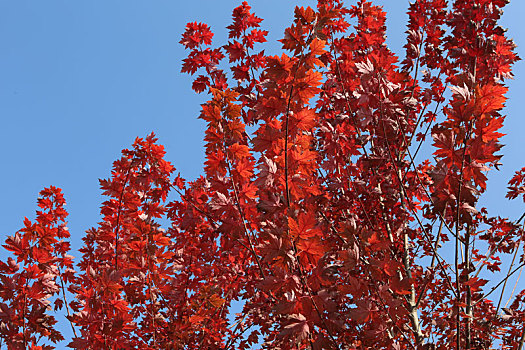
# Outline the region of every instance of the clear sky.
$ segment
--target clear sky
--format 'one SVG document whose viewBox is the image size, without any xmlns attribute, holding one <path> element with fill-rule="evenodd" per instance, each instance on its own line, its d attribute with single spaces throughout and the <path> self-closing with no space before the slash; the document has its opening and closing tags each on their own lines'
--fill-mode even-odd
<svg viewBox="0 0 525 350">
<path fill-rule="evenodd" d="M 0 146 L 2 197 L 0 204 L 0 241 L 21 227 L 24 215 L 33 220 L 38 192 L 46 186 L 53 185 L 63 188 L 70 213 L 68 225 L 73 236 L 73 247 L 78 248 L 85 230 L 97 224 L 101 200 L 98 179 L 109 177 L 112 162 L 119 157 L 121 149 L 130 146 L 134 139 L 154 131 L 167 149 L 167 157 L 186 179 L 193 179 L 202 173 L 204 122 L 196 118 L 205 95 L 195 95 L 191 89 L 191 79 L 179 72 L 185 53 L 178 41 L 187 21 L 201 21 L 210 24 L 215 34 L 215 43 L 221 45 L 225 42 L 232 9 L 242 2 L 229 0 L 201 0 L 185 1 L 163 0 L 98 0 L 82 1 L 60 0 L 0 0 Z M 481 201 L 499 215 L 517 218 L 525 208 L 519 201 L 510 202 L 504 199 L 507 181 L 515 170 L 525 166 L 522 110 L 519 106 L 525 96 L 525 63 L 519 62 L 515 67 L 516 80 L 511 81 L 506 111 L 505 144 L 502 172 L 490 174 L 489 192 Z M 250 4 L 257 15 L 265 19 L 261 26 L 270 32 L 267 52 L 278 52 L 280 46 L 276 42 L 292 19 L 294 5 L 314 5 L 314 1 L 252 0 Z M 393 50 L 399 53 L 403 44 L 408 0 L 384 0 L 375 2 L 384 5 L 388 15 L 388 40 Z M 503 26 L 509 28 L 508 34 L 515 39 L 521 57 L 525 57 L 525 27 L 521 23 L 525 10 L 525 0 L 511 0 L 503 15 Z M 5 259 L 6 253 L 0 248 L 0 259 Z"/>
</svg>

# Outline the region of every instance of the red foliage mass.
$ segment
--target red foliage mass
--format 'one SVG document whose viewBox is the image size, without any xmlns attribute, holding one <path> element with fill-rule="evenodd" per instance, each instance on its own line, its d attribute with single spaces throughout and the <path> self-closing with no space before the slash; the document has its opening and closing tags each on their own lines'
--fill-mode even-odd
<svg viewBox="0 0 525 350">
<path fill-rule="evenodd" d="M 189 23 L 180 42 L 189 52 L 181 71 L 198 75 L 192 86 L 197 93 L 207 92 L 211 99 L 203 105 L 200 117 L 207 123 L 204 176 L 187 183 L 164 158 L 164 150 L 153 135 L 140 139 L 114 163 L 111 179 L 99 181 L 107 198 L 101 209 L 103 220 L 86 234 L 77 271 L 70 256 L 63 195 L 53 186 L 42 191 L 35 223 L 26 219 L 22 228 L 3 245 L 13 256 L 0 263 L 0 339 L 11 349 L 53 349 L 40 343 L 63 340 L 50 309 L 65 309 L 75 335 L 68 347 L 98 349 L 246 349 L 259 344 L 264 348 L 297 349 L 487 349 L 496 346 L 521 350 L 524 341 L 525 291 L 519 292 L 508 307 L 500 308 L 505 283 L 523 266 L 522 231 L 519 221 L 490 216 L 477 202 L 486 189 L 487 171 L 499 165 L 506 86 L 503 80 L 511 77 L 511 65 L 518 60 L 512 43 L 497 23 L 507 0 L 454 1 L 450 7 L 445 0 L 417 0 L 410 5 L 405 57 L 400 61 L 385 45 L 385 11 L 365 0 L 347 8 L 341 0 L 319 0 L 316 8 L 296 8 L 294 21 L 280 42 L 285 53 L 272 57 L 255 48 L 266 41 L 267 31 L 259 29 L 262 21 L 245 2 L 234 10 L 227 45 L 211 49 L 213 34 L 205 23 Z M 491 274 L 501 270 L 503 257 L 515 255 L 510 268 L 500 284 L 486 284 Z M 509 199 L 524 194 L 525 167 L 510 182 Z M 430 133 L 434 154 L 418 162 L 416 156 Z M 218 66 L 227 55 L 234 80 Z M 235 301 L 244 303 L 233 322 L 229 317 Z M 163 218 L 170 220 L 166 229 L 159 222 Z M 174 190 L 178 199 L 167 199 Z"/>
</svg>

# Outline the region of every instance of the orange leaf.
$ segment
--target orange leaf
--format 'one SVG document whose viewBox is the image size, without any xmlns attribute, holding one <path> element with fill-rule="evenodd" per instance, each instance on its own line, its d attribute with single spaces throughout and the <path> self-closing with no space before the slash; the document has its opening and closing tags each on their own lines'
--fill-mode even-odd
<svg viewBox="0 0 525 350">
<path fill-rule="evenodd" d="M 303 239 L 322 235 L 322 231 L 317 227 L 317 220 L 311 212 L 310 214 L 300 213 L 297 221 L 291 218 L 288 219 L 290 234 L 294 239 L 299 237 Z"/>
<path fill-rule="evenodd" d="M 492 83 L 488 83 L 480 88 L 477 92 L 479 113 L 483 114 L 490 113 L 494 111 L 498 110 L 504 107 L 504 102 L 506 101 L 506 97 L 503 95 L 507 92 L 508 88 L 499 84 Z"/>
<path fill-rule="evenodd" d="M 225 300 L 225 299 L 222 298 L 215 293 L 209 299 L 210 304 L 216 308 L 218 308 L 222 306 L 224 304 Z"/>
<path fill-rule="evenodd" d="M 300 254 L 304 253 L 309 261 L 311 263 L 315 265 L 319 259 L 323 256 L 326 251 L 326 249 L 323 245 L 319 238 L 315 237 L 307 239 L 299 239 L 297 243 L 297 247 L 300 251 Z"/>
<path fill-rule="evenodd" d="M 239 144 L 240 143 L 235 143 L 228 148 L 233 158 L 237 159 L 241 159 L 249 156 L 250 154 L 248 146 Z"/>
</svg>

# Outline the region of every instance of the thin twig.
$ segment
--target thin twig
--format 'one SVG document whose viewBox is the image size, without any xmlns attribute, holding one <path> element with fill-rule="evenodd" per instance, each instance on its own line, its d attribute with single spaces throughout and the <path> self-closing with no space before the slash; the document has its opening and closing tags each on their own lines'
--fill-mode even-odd
<svg viewBox="0 0 525 350">
<path fill-rule="evenodd" d="M 486 294 L 481 296 L 478 301 L 473 304 L 473 306 L 477 304 L 480 301 L 485 299 L 497 289 L 502 284 L 516 272 L 525 266 L 525 262 L 518 266 L 509 274 L 503 279 L 487 293 Z"/>
<path fill-rule="evenodd" d="M 517 253 L 521 244 L 521 236 L 519 242 L 518 240 L 518 245 L 513 249 L 515 249 L 511 263 L 508 270 L 507 275 L 511 272 L 513 266 L 517 255 Z M 502 288 L 498 302 L 496 310 L 496 314 L 497 314 L 500 308 L 503 297 L 505 291 L 506 285 L 508 280 L 505 280 L 505 281 Z"/>
<path fill-rule="evenodd" d="M 65 292 L 65 288 L 62 275 L 59 268 L 59 274 L 61 286 L 64 302 L 66 309 L 67 315 L 68 317 L 67 318 L 69 322 L 75 337 L 78 337 L 77 333 L 72 321 L 71 320 L 71 315 L 67 299 Z"/>
<path fill-rule="evenodd" d="M 118 250 L 119 236 L 120 222 L 120 218 L 122 207 L 122 203 L 125 190 L 128 181 L 130 176 L 131 170 L 131 169 L 136 158 L 134 157 L 130 160 L 130 164 L 127 171 L 125 180 L 122 186 L 122 188 L 118 204 L 117 216 L 115 232 L 115 270 L 118 270 Z"/>
<path fill-rule="evenodd" d="M 522 267 L 515 282 L 513 289 L 505 305 L 505 307 L 507 307 L 509 303 L 510 303 L 515 292 L 517 286 L 520 280 L 521 275 L 523 270 L 523 267 Z"/>
<path fill-rule="evenodd" d="M 466 317 L 465 338 L 465 345 L 466 343 L 465 349 L 470 350 L 471 344 L 471 332 L 472 310 L 472 295 L 471 286 L 467 285 L 466 303 L 466 307 L 465 311 Z M 469 277 L 470 264 L 469 249 L 470 231 L 471 229 L 469 224 L 466 230 L 465 237 L 464 252 L 465 258 L 465 262 L 466 280 L 468 283 L 470 276 Z"/>
<path fill-rule="evenodd" d="M 517 350 L 522 350 L 523 348 L 523 346 L 525 342 L 525 326 L 524 326 L 522 331 L 522 335 L 520 339 L 519 345 Z"/>
<path fill-rule="evenodd" d="M 251 236 L 247 227 L 246 222 L 245 216 L 241 206 L 237 188 L 231 169 L 230 162 L 227 154 L 227 150 L 225 148 L 226 163 L 229 175 L 232 182 L 232 187 L 233 187 L 236 204 L 243 226 L 244 231 L 251 249 L 252 253 L 255 258 L 257 264 L 261 275 L 261 278 L 265 279 L 265 274 L 263 269 L 258 255 L 255 250 L 254 244 L 252 243 Z"/>
</svg>

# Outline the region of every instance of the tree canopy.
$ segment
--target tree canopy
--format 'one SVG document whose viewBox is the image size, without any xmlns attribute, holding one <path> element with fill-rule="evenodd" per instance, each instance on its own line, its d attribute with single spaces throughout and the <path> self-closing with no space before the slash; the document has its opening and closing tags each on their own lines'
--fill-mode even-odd
<svg viewBox="0 0 525 350">
<path fill-rule="evenodd" d="M 209 25 L 189 22 L 180 42 L 189 52 L 181 71 L 196 76 L 191 88 L 209 96 L 198 117 L 206 122 L 204 175 L 187 182 L 165 158 L 165 151 L 153 134 L 137 140 L 114 164 L 110 179 L 99 180 L 106 199 L 101 208 L 102 220 L 85 234 L 78 263 L 71 256 L 63 191 L 52 186 L 41 191 L 36 220 L 25 219 L 23 228 L 4 241 L 10 256 L 0 263 L 0 344 L 12 349 L 53 349 L 53 343 L 63 340 L 53 311 L 63 311 L 75 334 L 68 347 L 97 349 L 246 349 L 254 347 L 288 349 L 485 349 L 497 347 L 522 350 L 525 339 L 525 291 L 516 291 L 506 305 L 503 296 L 525 264 L 522 219 L 494 216 L 477 202 L 487 189 L 488 173 L 500 165 L 503 109 L 512 66 L 518 59 L 513 43 L 498 22 L 507 0 L 417 0 L 410 5 L 404 57 L 399 58 L 385 45 L 385 12 L 372 2 L 361 0 L 350 6 L 339 0 L 319 0 L 316 9 L 297 7 L 292 25 L 285 30 L 281 55 L 269 56 L 263 50 L 267 32 L 246 2 L 233 10 L 228 42 L 213 46 Z M 509 181 L 508 199 L 522 198 L 525 191 L 525 167 Z"/>
</svg>

